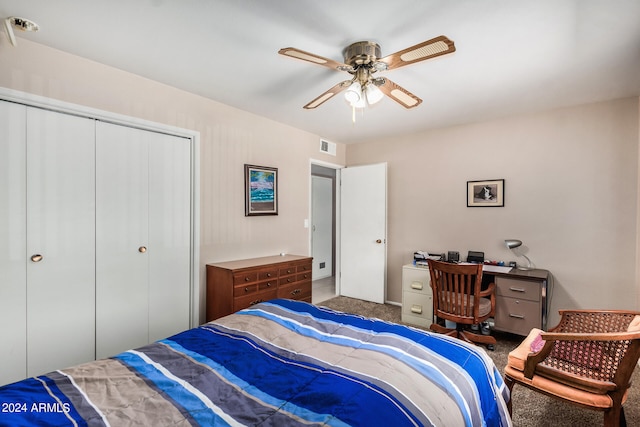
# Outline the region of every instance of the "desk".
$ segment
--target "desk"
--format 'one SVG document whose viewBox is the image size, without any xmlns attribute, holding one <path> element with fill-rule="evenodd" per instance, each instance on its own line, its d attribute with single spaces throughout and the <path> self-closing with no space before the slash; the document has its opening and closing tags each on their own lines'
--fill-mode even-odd
<svg viewBox="0 0 640 427">
<path fill-rule="evenodd" d="M 490 281 L 496 283 L 496 312 L 494 320 L 494 329 L 524 336 L 534 327 L 546 330 L 547 324 L 547 292 L 550 275 L 549 271 L 540 269 L 526 270 L 519 270 L 514 268 L 507 272 L 487 271 L 483 274 L 483 282 Z M 427 327 L 433 322 L 432 294 L 430 284 L 430 276 L 428 267 L 409 264 L 403 266 L 402 281 L 402 322 Z"/>
</svg>

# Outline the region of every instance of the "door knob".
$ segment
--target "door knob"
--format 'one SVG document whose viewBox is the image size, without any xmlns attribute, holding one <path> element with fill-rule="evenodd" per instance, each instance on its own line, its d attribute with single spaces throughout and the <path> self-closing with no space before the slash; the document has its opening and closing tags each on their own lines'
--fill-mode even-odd
<svg viewBox="0 0 640 427">
<path fill-rule="evenodd" d="M 138 249 L 140 253 L 145 253 L 147 250 L 148 249 L 144 246 L 140 246 L 142 247 L 138 247 L 140 248 Z"/>
<path fill-rule="evenodd" d="M 382 242 L 382 240 L 381 239 L 377 239 L 376 242 L 376 243 L 381 244 Z"/>
<path fill-rule="evenodd" d="M 31 256 L 31 261 L 34 262 L 40 262 L 43 258 L 44 257 L 40 254 L 35 254 Z"/>
</svg>

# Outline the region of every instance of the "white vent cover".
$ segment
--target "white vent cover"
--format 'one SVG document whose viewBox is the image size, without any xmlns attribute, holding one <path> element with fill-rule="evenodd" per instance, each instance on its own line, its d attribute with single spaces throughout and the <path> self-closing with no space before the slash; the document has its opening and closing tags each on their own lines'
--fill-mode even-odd
<svg viewBox="0 0 640 427">
<path fill-rule="evenodd" d="M 323 139 L 320 139 L 320 152 L 326 153 L 335 156 L 336 154 L 336 144 Z"/>
</svg>

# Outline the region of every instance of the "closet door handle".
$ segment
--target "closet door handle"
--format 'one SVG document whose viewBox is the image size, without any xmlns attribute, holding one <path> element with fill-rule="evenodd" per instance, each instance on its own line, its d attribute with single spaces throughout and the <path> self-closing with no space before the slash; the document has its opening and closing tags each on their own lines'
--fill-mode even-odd
<svg viewBox="0 0 640 427">
<path fill-rule="evenodd" d="M 40 254 L 35 254 L 31 256 L 31 261 L 35 263 L 38 262 L 40 262 L 43 258 L 44 257 Z"/>
<path fill-rule="evenodd" d="M 148 249 L 144 246 L 140 246 L 142 247 L 139 247 L 138 251 L 141 253 L 145 253 L 147 250 Z"/>
</svg>

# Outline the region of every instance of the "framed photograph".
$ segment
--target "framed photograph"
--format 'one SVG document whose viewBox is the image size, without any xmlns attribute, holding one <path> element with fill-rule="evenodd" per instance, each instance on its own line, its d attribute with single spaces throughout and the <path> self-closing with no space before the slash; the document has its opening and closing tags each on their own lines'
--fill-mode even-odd
<svg viewBox="0 0 640 427">
<path fill-rule="evenodd" d="M 275 168 L 244 164 L 245 174 L 245 216 L 274 215 L 278 215 L 278 169 Z"/>
<path fill-rule="evenodd" d="M 467 181 L 467 207 L 504 207 L 504 179 L 499 179 L 497 180 L 473 181 Z"/>
</svg>

